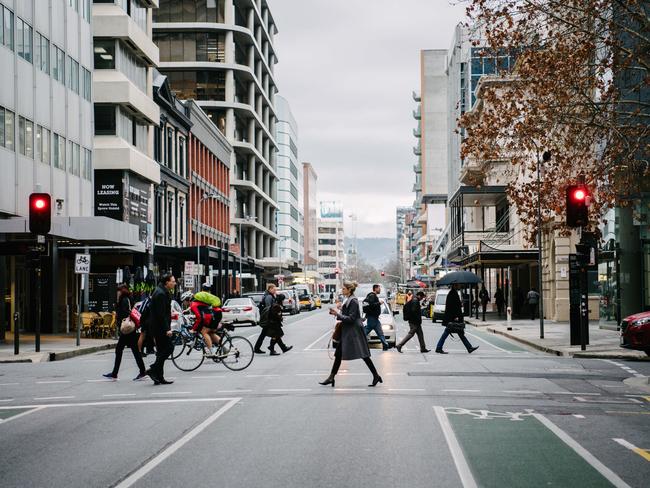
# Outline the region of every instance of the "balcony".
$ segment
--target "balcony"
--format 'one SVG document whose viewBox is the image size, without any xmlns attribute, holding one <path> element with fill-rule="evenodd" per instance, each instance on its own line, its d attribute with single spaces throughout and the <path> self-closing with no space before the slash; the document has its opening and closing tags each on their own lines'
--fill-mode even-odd
<svg viewBox="0 0 650 488">
<path fill-rule="evenodd" d="M 94 3 L 92 7 L 93 21 L 93 36 L 96 38 L 117 38 L 128 44 L 149 66 L 157 66 L 159 63 L 159 52 L 158 48 L 151 38 L 142 30 L 120 6 L 113 4 L 108 4 Z"/>
<path fill-rule="evenodd" d="M 414 155 L 419 156 L 421 156 L 421 146 L 418 142 L 418 145 L 414 147 L 413 146 L 413 151 Z"/>
<path fill-rule="evenodd" d="M 413 117 L 417 120 L 421 120 L 421 109 L 419 105 L 418 108 L 414 110 L 413 111 Z"/>
<path fill-rule="evenodd" d="M 422 172 L 422 168 L 420 163 L 416 163 L 418 164 L 413 165 L 413 170 L 416 175 L 421 174 Z"/>
<path fill-rule="evenodd" d="M 421 138 L 421 129 L 418 125 L 418 127 L 413 129 L 413 133 L 414 137 L 419 138 Z"/>
<path fill-rule="evenodd" d="M 421 95 L 419 91 L 415 90 L 413 90 L 412 95 L 413 100 L 416 102 L 420 102 L 421 100 Z"/>
<path fill-rule="evenodd" d="M 93 101 L 96 103 L 106 103 L 123 105 L 137 112 L 152 125 L 158 125 L 160 121 L 160 110 L 157 104 L 133 83 L 122 73 L 116 70 L 95 70 L 93 73 Z"/>
<path fill-rule="evenodd" d="M 123 139 L 117 136 L 95 136 L 94 140 L 93 163 L 93 169 L 117 169 L 130 171 L 139 175 L 152 182 L 157 184 L 161 182 L 160 171 L 160 165 L 151 158 L 138 150 Z"/>
</svg>

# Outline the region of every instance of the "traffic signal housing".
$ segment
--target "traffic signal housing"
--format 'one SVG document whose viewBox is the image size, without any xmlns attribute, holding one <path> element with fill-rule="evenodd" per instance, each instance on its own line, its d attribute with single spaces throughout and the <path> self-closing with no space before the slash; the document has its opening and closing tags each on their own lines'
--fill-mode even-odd
<svg viewBox="0 0 650 488">
<path fill-rule="evenodd" d="M 385 277 L 385 272 L 383 271 L 381 271 L 381 277 Z"/>
<path fill-rule="evenodd" d="M 49 233 L 51 228 L 51 196 L 46 193 L 31 193 L 29 199 L 29 229 L 31 233 L 38 235 L 45 235 Z"/>
<path fill-rule="evenodd" d="M 589 191 L 586 185 L 571 185 L 567 187 L 566 198 L 566 225 L 569 227 L 580 227 L 588 225 L 588 209 L 590 197 Z"/>
</svg>

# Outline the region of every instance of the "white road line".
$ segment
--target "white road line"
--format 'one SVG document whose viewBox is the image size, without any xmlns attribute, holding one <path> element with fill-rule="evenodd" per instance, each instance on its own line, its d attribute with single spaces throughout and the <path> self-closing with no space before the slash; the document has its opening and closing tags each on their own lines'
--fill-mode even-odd
<svg viewBox="0 0 650 488">
<path fill-rule="evenodd" d="M 179 391 L 177 392 L 171 391 L 169 392 L 159 392 L 151 393 L 152 396 L 174 395 L 188 394 L 192 394 L 192 392 L 186 391 Z"/>
<path fill-rule="evenodd" d="M 117 394 L 104 394 L 103 397 L 132 397 L 137 395 L 134 393 L 119 393 Z"/>
<path fill-rule="evenodd" d="M 403 392 L 410 391 L 426 391 L 425 389 L 413 388 L 389 388 L 388 391 L 405 391 Z"/>
<path fill-rule="evenodd" d="M 237 403 L 241 399 L 237 398 L 231 400 L 204 421 L 164 450 L 149 462 L 118 484 L 116 488 L 127 488 L 132 486 L 165 460 L 176 452 L 188 442 L 204 430 Z"/>
<path fill-rule="evenodd" d="M 302 389 L 298 388 L 294 389 L 288 388 L 286 389 L 269 389 L 266 391 L 273 392 L 305 392 L 312 391 L 312 389 L 308 388 Z"/>
<path fill-rule="evenodd" d="M 218 390 L 217 393 L 246 393 L 251 392 L 254 390 L 246 389 L 241 389 L 239 390 Z"/>
<path fill-rule="evenodd" d="M 479 392 L 482 390 L 474 389 L 444 389 L 441 391 L 446 392 L 469 392 L 474 393 Z"/>
<path fill-rule="evenodd" d="M 585 417 L 584 415 L 578 414 L 573 414 L 573 417 L 580 419 L 584 419 Z"/>
<path fill-rule="evenodd" d="M 36 384 L 59 384 L 66 383 L 70 383 L 72 382 L 68 380 L 64 380 L 58 381 L 37 381 Z"/>
<path fill-rule="evenodd" d="M 46 405 L 38 404 L 11 406 L 1 406 L 0 410 L 6 410 L 41 407 L 46 408 L 59 408 L 82 407 L 105 406 L 133 405 L 146 404 L 163 404 L 186 403 L 215 402 L 222 402 L 236 399 L 232 397 L 212 397 L 210 398 L 186 398 L 180 399 L 176 398 L 170 399 L 155 399 L 133 400 L 100 401 L 69 403 L 47 404 Z M 238 400 L 241 398 L 235 398 Z"/>
<path fill-rule="evenodd" d="M 579 396 L 573 397 L 578 401 L 585 403 L 609 404 L 630 404 L 630 402 L 637 403 L 643 403 L 633 398 L 625 398 L 629 401 L 606 400 L 594 399 L 589 399 Z"/>
<path fill-rule="evenodd" d="M 311 349 L 311 347 L 315 345 L 320 341 L 327 336 L 332 334 L 334 332 L 331 329 L 327 331 L 312 343 L 305 348 L 304 350 L 306 351 Z"/>
<path fill-rule="evenodd" d="M 523 394 L 539 394 L 543 393 L 541 391 L 529 390 L 504 390 L 503 393 Z"/>
<path fill-rule="evenodd" d="M 547 418 L 541 414 L 536 413 L 532 413 L 533 416 L 576 452 L 580 456 L 617 488 L 630 488 L 628 484 L 623 481 L 620 477 L 607 467 L 565 432 Z"/>
<path fill-rule="evenodd" d="M 4 383 L 0 384 L 0 386 L 12 386 L 19 385 L 19 383 Z"/>
<path fill-rule="evenodd" d="M 458 473 L 464 488 L 477 488 L 477 484 L 473 476 L 466 459 L 445 412 L 442 406 L 433 406 L 435 413 L 442 430 L 456 467 Z"/>
<path fill-rule="evenodd" d="M 557 395 L 571 395 L 590 396 L 601 396 L 601 394 L 599 393 L 586 393 L 566 392 L 550 392 L 546 394 Z"/>
<path fill-rule="evenodd" d="M 70 399 L 75 398 L 75 396 L 56 396 L 52 397 L 36 397 L 32 399 L 39 401 L 46 400 L 51 400 Z"/>
<path fill-rule="evenodd" d="M 280 375 L 276 374 L 248 374 L 244 376 L 247 378 L 256 378 L 275 377 L 280 377 Z"/>
<path fill-rule="evenodd" d="M 3 420 L 4 419 L 0 419 L 0 425 L 5 424 L 11 421 L 25 416 L 37 411 L 41 410 L 45 408 L 46 407 L 43 406 L 39 407 L 33 408 L 29 410 Z"/>
<path fill-rule="evenodd" d="M 474 334 L 467 332 L 465 332 L 465 336 L 466 335 L 473 337 L 486 344 L 500 351 L 504 352 L 508 354 L 511 352 L 507 350 L 495 345 L 484 339 Z"/>
<path fill-rule="evenodd" d="M 8 398 L 10 399 L 0 399 L 0 403 L 7 403 L 15 400 L 12 398 Z"/>
</svg>

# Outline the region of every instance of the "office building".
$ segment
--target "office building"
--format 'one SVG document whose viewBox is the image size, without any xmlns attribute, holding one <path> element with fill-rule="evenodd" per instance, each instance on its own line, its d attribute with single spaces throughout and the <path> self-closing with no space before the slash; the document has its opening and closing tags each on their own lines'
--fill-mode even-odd
<svg viewBox="0 0 650 488">
<path fill-rule="evenodd" d="M 303 200 L 304 208 L 303 212 L 304 222 L 304 264 L 307 269 L 315 270 L 318 263 L 318 220 L 319 212 L 317 194 L 317 174 L 311 163 L 305 162 L 302 163 L 303 171 Z"/>
<path fill-rule="evenodd" d="M 343 210 L 340 202 L 320 202 L 320 209 L 317 230 L 318 262 L 317 273 L 323 277 L 322 283 L 323 283 L 322 291 L 329 292 L 336 292 L 341 289 L 344 268 L 346 259 L 345 255 L 344 232 Z"/>
</svg>

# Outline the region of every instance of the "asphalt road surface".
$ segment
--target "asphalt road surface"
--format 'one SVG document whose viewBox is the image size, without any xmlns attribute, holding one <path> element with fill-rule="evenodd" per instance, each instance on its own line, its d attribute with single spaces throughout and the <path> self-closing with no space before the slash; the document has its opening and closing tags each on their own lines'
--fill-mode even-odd
<svg viewBox="0 0 650 488">
<path fill-rule="evenodd" d="M 112 370 L 113 351 L 53 363 L 0 365 L 0 483 L 2 487 L 265 487 L 515 487 L 587 487 L 616 486 L 647 487 L 650 476 L 650 411 L 650 397 L 622 382 L 633 375 L 650 375 L 650 363 L 560 358 L 534 352 L 490 334 L 470 328 L 468 338 L 481 348 L 469 356 L 459 341 L 447 340 L 448 355 L 421 354 L 415 337 L 400 353 L 372 348 L 372 357 L 384 381 L 375 388 L 368 387 L 371 376 L 362 361 L 344 362 L 334 389 L 317 384 L 328 375 L 332 362 L 327 345 L 333 322 L 323 309 L 286 318 L 285 339 L 295 349 L 278 357 L 256 356 L 250 368 L 238 373 L 208 361 L 193 373 L 180 372 L 168 361 L 166 374 L 175 384 L 154 386 L 151 380 L 132 382 L 137 372 L 130 350 L 125 351 L 119 381 L 105 381 L 100 374 Z M 426 345 L 433 350 L 442 327 L 425 320 Z M 258 328 L 242 327 L 235 332 L 256 339 Z M 400 320 L 399 337 L 407 332 Z"/>
</svg>

